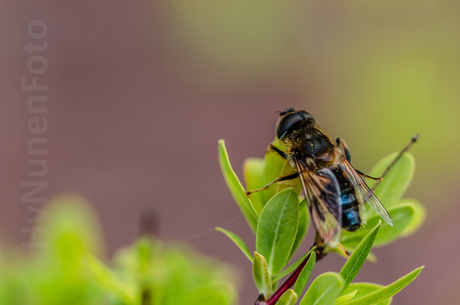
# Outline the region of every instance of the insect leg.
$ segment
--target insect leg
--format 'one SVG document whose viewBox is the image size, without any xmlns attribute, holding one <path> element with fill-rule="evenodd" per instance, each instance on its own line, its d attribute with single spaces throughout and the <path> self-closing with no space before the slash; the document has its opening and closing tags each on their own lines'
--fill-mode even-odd
<svg viewBox="0 0 460 305">
<path fill-rule="evenodd" d="M 360 171 L 355 169 L 355 170 L 360 176 L 368 178 L 373 180 L 377 180 L 378 181 L 383 180 L 383 178 L 376 178 L 365 174 Z"/>
<path fill-rule="evenodd" d="M 345 155 L 346 158 L 348 162 L 351 162 L 351 155 L 349 150 L 347 146 L 345 141 L 343 139 L 337 138 L 336 141 L 338 146 L 342 145 Z"/>
<path fill-rule="evenodd" d="M 272 144 L 269 145 L 269 150 L 272 151 L 276 152 L 278 155 L 285 159 L 287 159 L 286 154 L 282 151 Z"/>
<path fill-rule="evenodd" d="M 245 192 L 245 195 L 248 196 L 253 193 L 256 192 L 261 191 L 266 189 L 275 183 L 285 181 L 294 179 L 298 177 L 299 176 L 297 172 L 294 173 L 286 176 L 284 176 L 280 177 L 269 183 L 265 186 L 262 188 L 256 189 L 251 191 Z"/>
<path fill-rule="evenodd" d="M 405 152 L 417 141 L 420 135 L 417 133 L 415 134 L 414 134 L 408 144 L 401 150 L 397 156 L 388 166 L 385 170 L 382 175 L 383 178 L 398 160 L 402 155 Z M 379 183 L 379 181 L 377 181 L 372 188 L 372 190 L 376 190 L 375 189 Z"/>
</svg>

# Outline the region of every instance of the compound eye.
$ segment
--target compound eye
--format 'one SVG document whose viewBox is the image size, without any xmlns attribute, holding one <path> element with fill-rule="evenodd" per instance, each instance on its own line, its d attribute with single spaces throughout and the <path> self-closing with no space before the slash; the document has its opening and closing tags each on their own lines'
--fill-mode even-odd
<svg viewBox="0 0 460 305">
<path fill-rule="evenodd" d="M 291 113 L 287 114 L 284 118 L 282 118 L 278 125 L 277 132 L 277 136 L 280 140 L 290 131 L 299 123 L 302 122 L 307 122 L 309 121 L 314 122 L 314 120 L 312 116 L 306 112 L 304 111 L 300 111 L 298 112 Z"/>
</svg>

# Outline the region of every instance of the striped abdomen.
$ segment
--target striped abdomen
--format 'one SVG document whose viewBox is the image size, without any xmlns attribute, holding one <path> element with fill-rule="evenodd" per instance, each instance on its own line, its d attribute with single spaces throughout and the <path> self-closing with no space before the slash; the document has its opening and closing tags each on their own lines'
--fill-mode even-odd
<svg viewBox="0 0 460 305">
<path fill-rule="evenodd" d="M 355 193 L 355 189 L 351 183 L 346 177 L 340 167 L 336 167 L 333 171 L 339 183 L 339 186 L 341 190 L 342 219 L 342 228 L 348 231 L 354 231 L 360 228 L 361 224 L 361 219 L 359 211 L 359 202 L 356 197 Z"/>
</svg>

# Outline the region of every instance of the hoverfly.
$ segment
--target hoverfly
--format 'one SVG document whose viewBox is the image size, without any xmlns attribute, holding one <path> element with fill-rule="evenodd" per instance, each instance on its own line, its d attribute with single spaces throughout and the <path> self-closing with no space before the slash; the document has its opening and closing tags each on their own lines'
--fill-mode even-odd
<svg viewBox="0 0 460 305">
<path fill-rule="evenodd" d="M 276 129 L 277 138 L 285 144 L 286 153 L 271 144 L 269 149 L 275 152 L 288 161 L 295 172 L 286 176 L 280 177 L 268 184 L 263 188 L 246 192 L 247 197 L 254 192 L 263 190 L 275 183 L 300 178 L 303 191 L 309 203 L 309 210 L 314 224 L 323 244 L 330 243 L 333 247 L 340 239 L 340 232 L 342 228 L 348 231 L 354 231 L 360 228 L 363 222 L 364 203 L 366 202 L 392 227 L 393 222 L 388 212 L 373 192 L 366 184 L 361 177 L 365 177 L 376 180 L 382 180 L 382 178 L 373 178 L 357 170 L 352 166 L 350 153 L 344 140 L 338 138 L 334 141 L 328 133 L 317 125 L 313 117 L 306 111 L 298 111 L 290 108 L 281 112 Z M 415 142 L 416 136 L 411 140 Z"/>
</svg>

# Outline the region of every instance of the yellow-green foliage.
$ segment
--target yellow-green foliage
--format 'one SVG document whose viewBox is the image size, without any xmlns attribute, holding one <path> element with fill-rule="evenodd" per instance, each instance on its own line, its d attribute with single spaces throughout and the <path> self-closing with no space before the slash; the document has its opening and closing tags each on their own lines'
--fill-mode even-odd
<svg viewBox="0 0 460 305">
<path fill-rule="evenodd" d="M 103 245 L 100 228 L 95 213 L 86 201 L 76 196 L 66 196 L 53 200 L 45 209 L 46 219 L 39 225 L 47 230 L 39 236 L 46 243 L 43 247 L 33 248 L 29 254 L 11 252 L 3 253 L 0 260 L 0 304 L 17 305 L 132 305 L 169 304 L 234 304 L 236 299 L 236 291 L 229 281 L 230 275 L 227 269 L 216 262 L 212 262 L 183 247 L 163 245 L 153 238 L 141 238 L 130 247 L 117 252 L 111 268 L 102 263 L 100 258 L 103 254 Z"/>
</svg>

